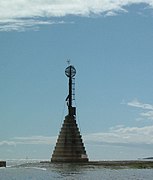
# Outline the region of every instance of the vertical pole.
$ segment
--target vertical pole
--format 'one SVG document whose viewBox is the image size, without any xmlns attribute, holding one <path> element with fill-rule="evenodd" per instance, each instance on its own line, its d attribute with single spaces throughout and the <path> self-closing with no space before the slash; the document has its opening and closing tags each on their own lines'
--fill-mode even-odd
<svg viewBox="0 0 153 180">
<path fill-rule="evenodd" d="M 70 67 L 70 71 L 69 84 L 69 108 L 68 106 L 69 111 L 69 115 L 71 115 L 72 103 L 72 83 L 71 70 L 71 65 Z"/>
</svg>

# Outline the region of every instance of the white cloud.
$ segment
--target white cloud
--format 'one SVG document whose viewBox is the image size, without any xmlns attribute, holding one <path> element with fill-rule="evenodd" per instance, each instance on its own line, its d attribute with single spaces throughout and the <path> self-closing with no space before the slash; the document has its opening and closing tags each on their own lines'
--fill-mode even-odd
<svg viewBox="0 0 153 180">
<path fill-rule="evenodd" d="M 57 24 L 62 24 L 67 23 L 63 21 L 59 21 L 43 20 L 45 21 L 38 19 L 8 19 L 6 20 L 0 20 L 0 31 L 24 31 L 28 29 L 37 30 L 38 28 L 38 26 L 42 25 Z M 70 22 L 68 23 L 72 23 L 74 22 Z"/>
<path fill-rule="evenodd" d="M 0 146 L 7 146 L 5 145 L 10 146 L 15 146 L 17 144 L 13 141 L 8 141 L 4 140 L 6 141 L 0 141 Z"/>
<path fill-rule="evenodd" d="M 116 126 L 118 127 L 112 128 L 108 131 L 110 132 L 102 133 L 98 133 L 88 134 L 84 136 L 85 141 L 88 143 L 94 143 L 103 144 L 108 143 L 106 144 L 123 145 L 132 145 L 130 146 L 137 145 L 153 145 L 153 126 L 137 127 L 120 127 Z"/>
<path fill-rule="evenodd" d="M 56 141 L 56 137 L 52 137 L 40 136 L 32 136 L 30 137 L 15 137 L 14 139 L 17 145 L 18 144 L 36 144 L 34 145 L 39 144 L 43 144 L 50 145 L 55 143 Z"/>
<path fill-rule="evenodd" d="M 53 137 L 41 136 L 33 136 L 29 137 L 15 137 L 10 140 L 8 140 L 0 141 L 0 146 L 8 145 L 13 146 L 26 144 L 24 145 L 51 145 L 55 144 L 57 137 Z"/>
<path fill-rule="evenodd" d="M 153 126 L 135 127 L 131 127 L 117 126 L 112 128 L 111 127 L 108 131 L 108 132 L 91 133 L 89 134 L 83 135 L 83 140 L 84 140 L 86 144 L 96 144 L 101 145 L 105 144 L 119 146 L 131 146 L 131 147 L 140 145 L 145 146 L 149 145 L 153 145 Z M 0 141 L 0 146 L 4 146 L 8 145 L 12 146 L 23 145 L 51 145 L 55 146 L 57 139 L 57 137 L 53 136 L 54 137 L 40 136 L 32 136 L 30 137 L 15 137 L 10 140 L 8 140 Z"/>
<path fill-rule="evenodd" d="M 104 14 L 107 16 L 111 16 L 115 15 L 119 12 L 127 12 L 125 8 L 125 7 L 129 5 L 136 4 L 144 3 L 148 6 L 152 8 L 153 8 L 153 0 L 93 0 L 82 0 L 84 1 L 78 0 L 73 0 L 69 1 L 65 0 L 1 0 L 0 3 L 0 30 L 6 31 L 13 30 L 22 30 L 30 26 L 36 26 L 34 25 L 44 24 L 51 23 L 50 21 L 46 21 L 44 22 L 40 19 L 43 18 L 58 17 L 62 17 L 68 15 L 72 15 L 89 16 L 92 14 Z M 6 23 L 3 22 L 5 21 Z"/>
<path fill-rule="evenodd" d="M 144 103 L 141 102 L 136 99 L 134 99 L 134 100 L 126 104 L 129 106 L 141 109 L 142 110 L 144 111 L 140 113 L 140 116 L 144 118 L 146 118 L 152 120 L 153 120 L 153 105 Z"/>
<path fill-rule="evenodd" d="M 153 120 L 153 111 L 150 111 L 146 112 L 140 113 L 141 116 L 148 119 Z"/>
<path fill-rule="evenodd" d="M 153 110 L 153 105 L 149 104 L 147 104 L 140 102 L 136 99 L 135 99 L 127 104 L 130 106 L 131 106 L 143 109 L 148 110 Z"/>
</svg>

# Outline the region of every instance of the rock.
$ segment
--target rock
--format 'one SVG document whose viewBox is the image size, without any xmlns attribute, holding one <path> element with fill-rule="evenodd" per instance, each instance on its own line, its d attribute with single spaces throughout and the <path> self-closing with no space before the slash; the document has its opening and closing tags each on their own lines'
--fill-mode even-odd
<svg viewBox="0 0 153 180">
<path fill-rule="evenodd" d="M 6 167 L 6 161 L 0 161 L 0 167 Z"/>
</svg>

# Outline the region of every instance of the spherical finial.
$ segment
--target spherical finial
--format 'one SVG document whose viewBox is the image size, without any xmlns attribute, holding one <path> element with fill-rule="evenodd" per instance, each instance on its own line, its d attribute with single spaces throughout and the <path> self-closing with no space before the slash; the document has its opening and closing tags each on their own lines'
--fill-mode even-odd
<svg viewBox="0 0 153 180">
<path fill-rule="evenodd" d="M 68 66 L 65 70 L 65 73 L 67 77 L 74 77 L 76 73 L 76 68 L 75 70 L 74 66 L 70 66 L 72 65 Z"/>
</svg>

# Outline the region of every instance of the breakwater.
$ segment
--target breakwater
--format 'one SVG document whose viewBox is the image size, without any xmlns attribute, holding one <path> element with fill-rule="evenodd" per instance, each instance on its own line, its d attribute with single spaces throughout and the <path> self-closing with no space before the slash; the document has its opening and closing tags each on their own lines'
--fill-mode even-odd
<svg viewBox="0 0 153 180">
<path fill-rule="evenodd" d="M 71 163 L 69 164 L 73 164 L 81 166 L 87 166 L 85 165 L 92 166 L 98 166 L 106 168 L 131 168 L 142 169 L 153 168 L 153 161 L 136 160 L 127 160 L 123 161 L 123 160 L 121 161 L 92 161 L 81 163 Z M 61 163 L 53 163 L 49 161 L 42 161 L 39 163 L 43 163 L 46 164 L 44 163 L 55 164 L 63 164 Z"/>
</svg>

